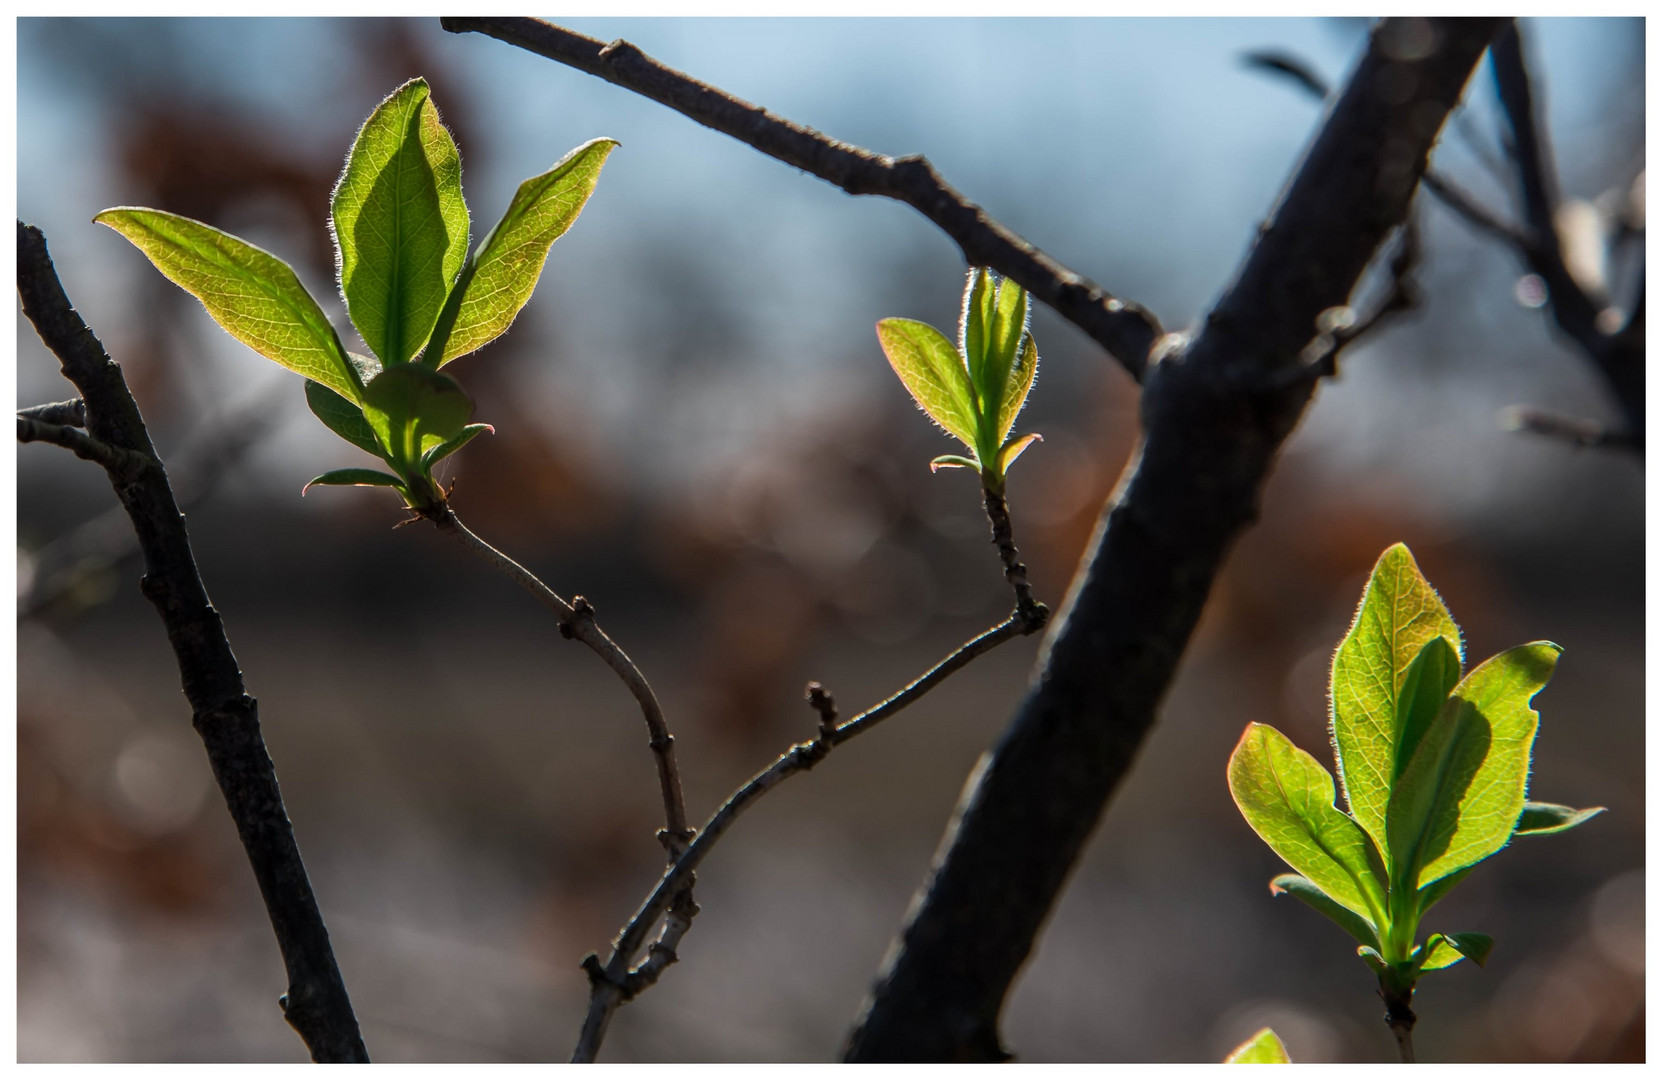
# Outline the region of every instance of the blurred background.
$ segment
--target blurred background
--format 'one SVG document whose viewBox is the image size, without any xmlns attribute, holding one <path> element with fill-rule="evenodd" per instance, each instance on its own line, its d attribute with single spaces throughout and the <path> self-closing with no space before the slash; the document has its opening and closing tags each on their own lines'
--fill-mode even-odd
<svg viewBox="0 0 1662 1080">
<path fill-rule="evenodd" d="M 842 193 L 618 88 L 483 37 L 446 35 L 434 20 L 22 20 L 18 24 L 18 215 L 44 229 L 69 295 L 124 369 L 187 508 L 199 566 L 242 663 L 371 1054 L 379 1061 L 564 1061 L 587 999 L 579 957 L 605 945 L 661 872 L 655 781 L 638 714 L 624 690 L 531 599 L 401 512 L 385 491 L 299 488 L 318 471 L 365 461 L 306 412 L 299 379 L 235 343 L 93 214 L 115 204 L 151 205 L 207 220 L 288 258 L 344 331 L 325 222 L 330 190 L 357 125 L 393 86 L 422 74 L 461 148 L 477 238 L 520 182 L 595 135 L 621 140 L 581 221 L 555 246 L 535 297 L 510 334 L 452 368 L 498 431 L 451 460 L 458 513 L 566 595 L 582 593 L 654 682 L 670 718 L 695 820 L 814 725 L 801 686 L 818 678 L 850 714 L 888 694 L 1009 608 L 972 476 L 925 466 L 952 446 L 914 409 L 884 362 L 871 325 L 896 314 L 954 327 L 964 267 L 953 245 L 906 207 Z M 1631 457 L 1503 431 L 1496 413 L 1517 403 L 1605 421 L 1618 416 L 1584 358 L 1560 342 L 1512 255 L 1423 197 L 1425 305 L 1347 354 L 1281 457 L 1258 524 L 1233 553 L 1133 777 L 1117 796 L 1007 1006 L 1006 1041 L 1024 1061 L 1215 1061 L 1263 1023 L 1277 1028 L 1297 1061 L 1390 1061 L 1395 1052 L 1367 971 L 1337 929 L 1265 887 L 1282 868 L 1231 805 L 1223 764 L 1247 721 L 1272 722 L 1326 761 L 1325 669 L 1379 551 L 1405 539 L 1465 630 L 1473 658 L 1540 637 L 1567 649 L 1541 709 L 1533 794 L 1610 812 L 1577 832 L 1504 851 L 1443 903 L 1429 928 L 1491 932 L 1493 960 L 1428 979 L 1418 999 L 1422 1061 L 1643 1059 L 1643 468 Z M 1291 50 L 1336 82 L 1364 44 L 1364 20 L 579 20 L 568 25 L 602 39 L 626 36 L 655 57 L 835 137 L 891 154 L 924 152 L 965 195 L 1060 260 L 1181 328 L 1200 317 L 1225 284 L 1321 117 L 1318 103 L 1240 62 L 1248 49 Z M 276 1006 L 283 970 L 253 882 L 195 736 L 161 626 L 139 592 L 128 530 L 101 472 L 52 447 L 18 448 L 18 1056 L 25 1061 L 305 1060 Z M 920 880 L 970 766 L 1003 727 L 1029 676 L 1037 643 L 1021 640 L 971 666 L 912 710 L 777 791 L 737 826 L 699 874 L 700 917 L 663 982 L 619 1014 L 602 1056 L 615 1062 L 832 1060 Z M 1043 598 L 1058 602 L 1135 438 L 1135 386 L 1085 337 L 1042 308 L 1033 318 L 1042 367 L 1022 428 L 1045 434 L 1011 474 L 1016 535 Z M 1523 28 L 1566 192 L 1613 220 L 1643 207 L 1643 21 L 1526 21 Z M 1499 151 L 1493 84 L 1484 66 L 1435 164 L 1504 213 L 1514 200 L 1483 164 Z M 69 397 L 54 362 L 18 316 L 18 404 Z M 1609 270 L 1628 290 L 1638 243 Z"/>
</svg>

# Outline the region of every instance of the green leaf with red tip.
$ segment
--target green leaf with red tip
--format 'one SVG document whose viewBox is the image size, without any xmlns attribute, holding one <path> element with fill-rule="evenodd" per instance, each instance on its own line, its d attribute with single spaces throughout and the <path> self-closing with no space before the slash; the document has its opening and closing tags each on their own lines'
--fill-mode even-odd
<svg viewBox="0 0 1662 1080">
<path fill-rule="evenodd" d="M 313 486 L 377 486 L 390 487 L 403 491 L 404 483 L 400 478 L 376 470 L 361 468 L 345 468 L 330 471 L 314 478 L 306 484 L 302 491 L 302 496 Z"/>
<path fill-rule="evenodd" d="M 1291 895 L 1335 923 L 1360 944 L 1377 948 L 1380 943 L 1376 929 L 1370 920 L 1337 903 L 1310 880 L 1298 874 L 1283 874 L 1272 880 L 1270 887 L 1272 895 Z"/>
<path fill-rule="evenodd" d="M 1514 836 L 1547 835 L 1567 831 L 1606 811 L 1605 807 L 1596 807 L 1578 810 L 1564 805 L 1536 802 L 1526 802 L 1513 833 Z"/>
</svg>

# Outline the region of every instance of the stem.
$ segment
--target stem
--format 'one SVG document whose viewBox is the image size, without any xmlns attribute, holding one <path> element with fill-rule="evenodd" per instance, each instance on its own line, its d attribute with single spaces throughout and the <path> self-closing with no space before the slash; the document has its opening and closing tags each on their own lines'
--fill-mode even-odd
<svg viewBox="0 0 1662 1080">
<path fill-rule="evenodd" d="M 590 1007 L 571 1061 L 575 1063 L 593 1063 L 615 1009 L 655 982 L 662 969 L 674 961 L 674 950 L 685 930 L 679 909 L 680 898 L 692 883 L 694 871 L 732 825 L 755 802 L 791 775 L 809 770 L 835 748 L 914 703 L 955 672 L 1002 643 L 1040 629 L 1018 612 L 966 643 L 892 697 L 838 726 L 834 722 L 834 703 L 818 684 L 810 684 L 808 700 L 822 720 L 819 738 L 794 745 L 727 799 L 681 853 L 615 940 L 605 965 L 592 953 L 583 961 L 591 981 Z M 633 971 L 629 965 L 641 948 L 649 930 L 666 911 L 669 917 L 659 940 L 649 947 L 652 955 Z"/>
<path fill-rule="evenodd" d="M 1016 616 L 1028 624 L 1028 632 L 1044 628 L 1050 613 L 1047 607 L 1036 600 L 1027 577 L 1027 568 L 1020 560 L 1019 553 L 1013 540 L 1013 532 L 1006 499 L 1002 493 L 984 485 L 983 490 L 985 509 L 992 527 L 992 539 L 998 550 L 1004 569 L 1005 578 L 1012 588 L 1016 598 Z"/>
<path fill-rule="evenodd" d="M 1381 975 L 1379 993 L 1386 1006 L 1385 1020 L 1395 1037 L 1402 1062 L 1412 1065 L 1416 1061 L 1412 1044 L 1412 1031 L 1417 1019 L 1411 1005 L 1414 987 L 1410 982 L 1405 988 Z"/>
</svg>

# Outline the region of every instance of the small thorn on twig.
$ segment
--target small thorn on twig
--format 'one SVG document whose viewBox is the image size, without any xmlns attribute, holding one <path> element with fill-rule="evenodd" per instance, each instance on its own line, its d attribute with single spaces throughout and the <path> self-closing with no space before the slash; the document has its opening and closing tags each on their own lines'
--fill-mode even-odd
<svg viewBox="0 0 1662 1080">
<path fill-rule="evenodd" d="M 834 698 L 818 681 L 810 681 L 805 687 L 805 699 L 809 705 L 819 715 L 819 732 L 822 739 L 831 736 L 836 730 L 838 713 Z"/>
</svg>

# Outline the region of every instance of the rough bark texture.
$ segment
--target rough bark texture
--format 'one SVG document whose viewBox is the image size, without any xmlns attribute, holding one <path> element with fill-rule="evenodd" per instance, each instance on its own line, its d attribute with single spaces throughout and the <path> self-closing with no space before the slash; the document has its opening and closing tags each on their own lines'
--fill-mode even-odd
<svg viewBox="0 0 1662 1080">
<path fill-rule="evenodd" d="M 846 1049 L 853 1061 L 986 1061 L 1006 1058 L 996 1027 L 1004 1000 L 1071 868 L 1147 734 L 1231 542 L 1251 523 L 1275 454 L 1309 402 L 1316 380 L 1299 359 L 1323 310 L 1344 304 L 1379 245 L 1404 218 L 1438 132 L 1501 20 L 1432 20 L 1436 46 L 1427 54 L 1413 46 L 1423 36 L 1396 20 L 1382 24 L 1237 277 L 1191 344 L 1162 341 L 1147 371 L 1141 405 L 1143 440 L 1099 525 L 1084 567 L 1052 628 L 1039 674 L 1007 732 L 973 775 L 935 863 Z"/>
<path fill-rule="evenodd" d="M 17 230 L 18 284 L 24 312 L 61 363 L 63 372 L 82 394 L 87 435 L 100 443 L 146 460 L 146 468 L 109 470 L 112 485 L 138 536 L 146 567 L 140 587 L 162 618 L 180 670 L 183 689 L 257 881 L 285 963 L 290 986 L 281 1000 L 285 1016 L 318 1062 L 367 1062 L 367 1053 L 282 801 L 273 765 L 261 735 L 255 699 L 247 695 L 238 663 L 198 574 L 184 521 L 121 371 L 71 305 L 58 280 L 41 232 L 19 221 Z"/>
</svg>

